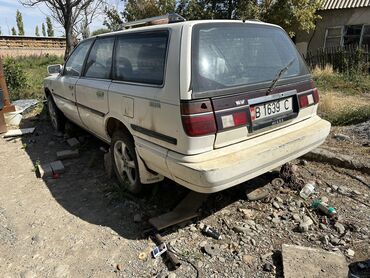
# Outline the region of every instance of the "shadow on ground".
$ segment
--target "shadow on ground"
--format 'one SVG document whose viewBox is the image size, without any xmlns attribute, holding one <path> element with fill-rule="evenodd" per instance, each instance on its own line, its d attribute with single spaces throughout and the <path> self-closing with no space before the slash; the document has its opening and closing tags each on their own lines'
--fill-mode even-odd
<svg viewBox="0 0 370 278">
<path fill-rule="evenodd" d="M 69 136 L 78 136 L 82 142 L 80 149 L 80 157 L 63 161 L 66 171 L 57 179 L 45 179 L 46 185 L 57 202 L 70 213 L 92 224 L 110 227 L 121 236 L 128 239 L 139 239 L 143 237 L 143 230 L 147 228 L 147 220 L 151 217 L 156 216 L 169 211 L 176 206 L 189 191 L 185 188 L 167 179 L 157 185 L 152 185 L 147 195 L 139 198 L 117 188 L 116 178 L 108 179 L 104 169 L 104 150 L 108 150 L 108 145 L 78 128 L 72 126 L 68 130 Z M 57 160 L 56 152 L 70 148 L 66 142 L 66 135 L 55 133 L 47 117 L 46 112 L 43 111 L 37 115 L 29 117 L 22 121 L 21 127 L 37 127 L 32 135 L 23 136 L 21 140 L 25 149 L 33 163 L 47 163 Z M 207 201 L 203 204 L 198 221 L 241 199 L 245 199 L 245 192 L 264 185 L 273 178 L 271 174 L 262 176 L 232 189 L 209 195 Z M 142 220 L 135 224 L 134 217 L 137 213 L 141 215 Z M 166 232 L 170 233 L 177 230 L 179 226 L 168 228 Z"/>
</svg>

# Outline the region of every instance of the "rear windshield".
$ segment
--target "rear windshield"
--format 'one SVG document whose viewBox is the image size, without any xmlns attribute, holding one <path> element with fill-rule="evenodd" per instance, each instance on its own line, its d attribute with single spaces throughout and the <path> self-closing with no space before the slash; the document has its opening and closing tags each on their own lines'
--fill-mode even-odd
<svg viewBox="0 0 370 278">
<path fill-rule="evenodd" d="M 226 23 L 214 23 L 210 24 L 200 24 L 195 26 L 193 30 L 192 63 L 193 72 L 192 77 L 193 92 L 209 91 L 249 85 L 273 80 L 281 69 L 290 64 L 289 68 L 281 77 L 281 79 L 307 74 L 308 70 L 297 51 L 293 43 L 284 31 L 279 28 L 271 26 L 266 26 L 244 23 L 224 24 Z"/>
</svg>

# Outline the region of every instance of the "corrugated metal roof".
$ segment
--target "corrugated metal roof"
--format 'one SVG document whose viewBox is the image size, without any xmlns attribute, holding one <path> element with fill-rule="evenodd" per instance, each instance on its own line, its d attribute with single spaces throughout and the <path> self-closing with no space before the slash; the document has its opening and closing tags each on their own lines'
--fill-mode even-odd
<svg viewBox="0 0 370 278">
<path fill-rule="evenodd" d="M 323 10 L 340 9 L 353 8 L 366 7 L 370 7 L 370 0 L 324 0 L 323 9 L 322 7 Z"/>
</svg>

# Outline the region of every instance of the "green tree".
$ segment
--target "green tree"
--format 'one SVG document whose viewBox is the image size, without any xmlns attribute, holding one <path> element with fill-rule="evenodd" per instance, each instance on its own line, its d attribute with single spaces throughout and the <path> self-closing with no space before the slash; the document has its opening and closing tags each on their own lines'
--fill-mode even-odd
<svg viewBox="0 0 370 278">
<path fill-rule="evenodd" d="M 38 24 L 35 28 L 35 36 L 39 37 L 40 36 Z"/>
<path fill-rule="evenodd" d="M 2 31 L 0 26 L 0 35 L 2 35 Z"/>
<path fill-rule="evenodd" d="M 23 21 L 22 15 L 20 11 L 18 9 L 16 12 L 16 21 L 18 29 L 18 34 L 19 36 L 23 36 L 25 35 Z"/>
<path fill-rule="evenodd" d="M 269 3 L 265 0 L 261 12 L 261 18 L 265 21 L 279 25 L 287 31 L 291 37 L 295 36 L 296 32 L 300 31 L 304 31 L 308 32 L 315 28 L 315 24 L 316 20 L 322 18 L 315 12 L 322 6 L 322 1 L 318 0 L 286 0 L 270 1 Z"/>
<path fill-rule="evenodd" d="M 17 36 L 17 33 L 15 27 L 12 27 L 11 32 L 13 36 Z"/>
<path fill-rule="evenodd" d="M 42 33 L 43 37 L 46 37 L 46 32 L 45 25 L 46 24 L 42 23 Z"/>
<path fill-rule="evenodd" d="M 50 17 L 46 17 L 47 33 L 48 37 L 54 37 L 54 31 L 52 23 Z"/>
<path fill-rule="evenodd" d="M 174 12 L 176 8 L 176 0 L 125 0 L 125 8 L 122 14 L 123 18 L 127 21 L 133 21 L 151 17 L 162 15 L 169 13 Z"/>
<path fill-rule="evenodd" d="M 113 31 L 117 31 L 121 29 L 121 24 L 122 26 L 123 21 L 120 16 L 119 12 L 114 8 L 110 8 L 106 7 L 104 11 L 105 17 L 103 24 L 104 25 L 106 26 L 108 30 Z"/>
</svg>

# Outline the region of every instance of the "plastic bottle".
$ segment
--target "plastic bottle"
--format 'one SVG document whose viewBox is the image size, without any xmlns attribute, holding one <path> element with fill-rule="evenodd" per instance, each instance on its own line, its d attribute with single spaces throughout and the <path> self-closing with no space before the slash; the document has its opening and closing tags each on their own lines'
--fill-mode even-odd
<svg viewBox="0 0 370 278">
<path fill-rule="evenodd" d="M 312 207 L 320 211 L 324 214 L 330 217 L 330 218 L 334 218 L 335 217 L 337 213 L 334 207 L 330 207 L 323 204 L 321 200 L 317 199 L 312 203 Z"/>
<path fill-rule="evenodd" d="M 300 196 L 305 200 L 315 191 L 315 183 L 313 182 L 308 182 L 302 189 L 300 192 Z"/>
</svg>

